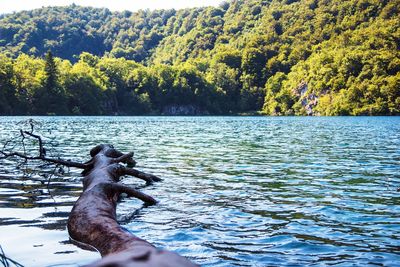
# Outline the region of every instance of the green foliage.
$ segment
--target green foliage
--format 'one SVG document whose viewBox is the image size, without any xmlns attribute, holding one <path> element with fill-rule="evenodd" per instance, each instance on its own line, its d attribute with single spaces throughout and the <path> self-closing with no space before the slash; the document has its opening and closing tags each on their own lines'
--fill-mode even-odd
<svg viewBox="0 0 400 267">
<path fill-rule="evenodd" d="M 12 81 L 14 73 L 13 72 L 12 60 L 0 54 L 0 114 L 10 114 L 10 115 L 14 113 L 14 109 L 13 104 L 17 102 L 14 90 Z"/>
<path fill-rule="evenodd" d="M 34 92 L 34 100 L 33 104 L 35 109 L 34 110 L 36 114 L 44 115 L 49 114 L 63 114 L 67 113 L 67 105 L 65 101 L 66 98 L 64 88 L 60 86 L 59 81 L 59 75 L 56 63 L 51 52 L 52 51 L 48 51 L 45 57 L 44 72 L 44 77 L 42 86 Z"/>
<path fill-rule="evenodd" d="M 311 0 L 298 1 L 288 0 L 232 0 L 222 3 L 219 7 L 129 12 L 119 12 L 73 5 L 66 7 L 50 7 L 0 16 L 0 114 L 161 114 L 166 107 L 191 105 L 211 114 L 232 114 L 259 110 L 268 115 L 400 115 L 400 39 L 399 0 L 347 0 L 343 1 Z"/>
</svg>

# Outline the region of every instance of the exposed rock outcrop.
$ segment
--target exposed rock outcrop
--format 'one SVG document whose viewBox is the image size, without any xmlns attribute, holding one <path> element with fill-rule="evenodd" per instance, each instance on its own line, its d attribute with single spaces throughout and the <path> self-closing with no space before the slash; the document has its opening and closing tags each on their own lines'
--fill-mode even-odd
<svg viewBox="0 0 400 267">
<path fill-rule="evenodd" d="M 301 104 L 305 110 L 308 116 L 311 116 L 316 115 L 314 109 L 318 103 L 319 98 L 316 94 L 312 93 L 308 93 L 309 89 L 307 82 L 303 81 L 293 90 L 294 94 L 299 97 Z"/>
<path fill-rule="evenodd" d="M 164 107 L 162 111 L 162 115 L 177 116 L 182 116 L 207 115 L 210 113 L 194 105 L 169 105 Z"/>
</svg>

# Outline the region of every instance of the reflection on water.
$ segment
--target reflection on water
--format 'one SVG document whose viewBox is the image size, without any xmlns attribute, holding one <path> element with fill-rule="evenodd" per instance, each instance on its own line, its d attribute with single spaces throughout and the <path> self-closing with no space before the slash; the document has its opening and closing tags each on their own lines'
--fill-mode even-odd
<svg viewBox="0 0 400 267">
<path fill-rule="evenodd" d="M 124 226 L 135 234 L 157 245 L 182 254 L 205 266 L 303 266 L 307 265 L 364 266 L 394 266 L 400 262 L 400 195 L 396 190 L 400 185 L 400 118 L 330 118 L 192 117 L 50 117 L 35 119 L 42 122 L 41 132 L 52 142 L 55 155 L 82 161 L 86 160 L 88 152 L 96 143 L 111 143 L 125 151 L 135 150 L 138 168 L 161 176 L 165 180 L 142 190 L 160 200 L 159 205 L 143 208 L 140 202 L 134 199 L 124 199 L 118 209 L 119 219 Z M 45 266 L 56 264 L 76 266 L 98 258 L 96 253 L 82 250 L 69 242 L 66 227 L 68 214 L 81 189 L 79 171 L 74 170 L 62 176 L 53 177 L 48 188 L 47 178 L 36 174 L 27 175 L 15 167 L 15 162 L 1 160 L 0 177 L 0 243 L 10 257 L 28 266 Z M 0 142 L 4 141 L 17 129 L 16 123 L 27 118 L 3 116 L 0 120 Z M 123 182 L 137 187 L 142 183 L 128 176 Z"/>
</svg>

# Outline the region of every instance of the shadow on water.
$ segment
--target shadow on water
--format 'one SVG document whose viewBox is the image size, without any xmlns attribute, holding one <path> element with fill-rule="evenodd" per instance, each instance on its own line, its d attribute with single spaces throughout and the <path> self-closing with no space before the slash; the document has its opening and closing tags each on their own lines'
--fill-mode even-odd
<svg viewBox="0 0 400 267">
<path fill-rule="evenodd" d="M 89 149 L 99 143 L 111 143 L 125 151 L 134 150 L 139 169 L 157 174 L 163 178 L 163 182 L 144 188 L 141 182 L 131 177 L 125 178 L 124 182 L 137 187 L 160 200 L 158 205 L 147 207 L 134 199 L 122 199 L 118 209 L 118 220 L 128 230 L 160 247 L 175 251 L 205 266 L 363 266 L 394 266 L 400 262 L 400 197 L 397 189 L 400 185 L 400 118 L 306 118 L 222 117 L 45 117 L 36 119 L 42 122 L 42 131 L 52 144 L 55 155 L 79 161 L 87 161 Z M 26 175 L 11 161 L 0 162 L 0 229 L 1 243 L 10 257 L 28 266 L 75 266 L 84 264 L 98 258 L 98 254 L 81 249 L 70 242 L 66 229 L 68 215 L 81 190 L 80 173 L 74 170 L 63 175 L 52 177 L 50 187 L 46 187 L 48 178 L 32 173 Z M 17 122 L 26 118 L 9 117 L 0 119 L 0 142 L 11 135 Z M 52 172 L 44 167 L 43 172 Z"/>
</svg>

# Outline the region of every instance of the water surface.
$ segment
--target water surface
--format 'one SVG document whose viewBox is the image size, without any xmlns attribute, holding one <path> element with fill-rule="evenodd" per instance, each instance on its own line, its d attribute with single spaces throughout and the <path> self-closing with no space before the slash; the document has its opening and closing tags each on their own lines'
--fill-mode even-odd
<svg viewBox="0 0 400 267">
<path fill-rule="evenodd" d="M 263 117 L 37 117 L 41 124 L 40 132 L 46 137 L 50 154 L 81 161 L 88 160 L 88 151 L 98 143 L 111 143 L 123 151 L 134 151 L 138 169 L 153 173 L 163 178 L 163 182 L 140 189 L 160 200 L 158 205 L 145 208 L 137 199 L 124 199 L 118 208 L 118 217 L 122 225 L 135 234 L 163 248 L 177 252 L 204 266 L 394 266 L 400 263 L 400 193 L 396 191 L 400 186 L 400 117 L 343 117 L 339 118 Z M 66 229 L 68 214 L 81 189 L 81 178 L 78 170 L 71 170 L 63 175 L 52 176 L 49 186 L 46 182 L 54 169 L 41 167 L 47 177 L 33 172 L 26 166 L 17 167 L 14 161 L 4 160 L 0 164 L 0 243 L 8 256 L 27 266 L 78 266 L 99 258 L 97 253 L 83 250 L 70 243 Z M 0 122 L 0 138 L 1 144 L 24 125 L 16 124 L 27 117 L 1 117 Z M 127 176 L 123 182 L 139 188 L 143 185 L 141 181 Z"/>
</svg>

